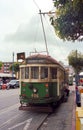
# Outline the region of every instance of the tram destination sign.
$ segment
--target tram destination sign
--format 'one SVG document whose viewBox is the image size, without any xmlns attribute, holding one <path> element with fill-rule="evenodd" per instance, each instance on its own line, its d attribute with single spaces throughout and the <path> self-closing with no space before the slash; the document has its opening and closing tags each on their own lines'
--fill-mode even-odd
<svg viewBox="0 0 83 130">
<path fill-rule="evenodd" d="M 33 63 L 31 64 L 36 63 L 46 63 L 46 60 L 44 59 L 26 59 L 27 64 L 28 63 Z"/>
<path fill-rule="evenodd" d="M 22 53 L 17 53 L 17 61 L 20 59 L 25 60 L 25 52 L 20 52 Z"/>
</svg>

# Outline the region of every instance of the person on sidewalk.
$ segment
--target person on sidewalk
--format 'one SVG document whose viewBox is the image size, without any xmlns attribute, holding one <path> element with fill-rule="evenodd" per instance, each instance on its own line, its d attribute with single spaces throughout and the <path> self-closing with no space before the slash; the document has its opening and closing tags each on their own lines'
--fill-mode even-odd
<svg viewBox="0 0 83 130">
<path fill-rule="evenodd" d="M 70 92 L 68 83 L 65 83 L 64 86 L 64 92 L 66 92 L 66 96 L 68 97 L 69 96 L 69 92 Z"/>
</svg>

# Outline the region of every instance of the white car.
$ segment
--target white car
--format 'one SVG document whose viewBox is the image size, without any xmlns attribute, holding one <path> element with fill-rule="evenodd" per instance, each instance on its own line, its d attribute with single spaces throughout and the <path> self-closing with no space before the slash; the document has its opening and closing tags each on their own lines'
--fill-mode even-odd
<svg viewBox="0 0 83 130">
<path fill-rule="evenodd" d="M 11 81 L 7 83 L 7 89 L 14 88 L 18 88 L 19 86 L 19 80 L 13 79 L 15 80 L 9 80 Z"/>
</svg>

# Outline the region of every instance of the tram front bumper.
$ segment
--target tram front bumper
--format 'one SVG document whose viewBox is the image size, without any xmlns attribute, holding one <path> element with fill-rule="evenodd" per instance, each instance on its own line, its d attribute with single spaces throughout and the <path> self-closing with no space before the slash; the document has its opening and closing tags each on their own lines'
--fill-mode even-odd
<svg viewBox="0 0 83 130">
<path fill-rule="evenodd" d="M 21 103 L 25 103 L 28 104 L 26 103 L 35 104 L 44 104 L 58 101 L 58 98 L 50 97 L 46 98 L 48 97 L 42 98 L 33 98 L 21 97 L 20 95 L 20 101 Z"/>
</svg>

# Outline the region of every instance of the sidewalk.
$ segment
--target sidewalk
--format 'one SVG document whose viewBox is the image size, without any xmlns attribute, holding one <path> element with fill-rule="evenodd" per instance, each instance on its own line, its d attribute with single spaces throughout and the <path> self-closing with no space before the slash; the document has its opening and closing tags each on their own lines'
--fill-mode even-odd
<svg viewBox="0 0 83 130">
<path fill-rule="evenodd" d="M 72 96 L 74 96 L 73 100 L 73 104 L 72 115 L 72 125 L 71 130 L 76 130 L 76 95 L 74 91 L 74 95 Z"/>
<path fill-rule="evenodd" d="M 76 126 L 76 121 L 75 112 L 76 108 L 75 95 L 75 90 L 71 91 L 70 92 L 70 96 L 69 94 L 68 102 L 63 103 L 56 109 L 55 113 L 54 113 L 50 116 L 49 117 L 43 125 L 41 129 L 42 130 L 75 130 L 76 129 L 75 124 Z M 72 86 L 71 87 L 72 89 Z"/>
</svg>

